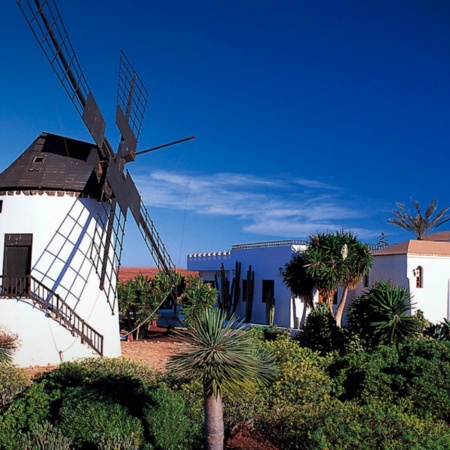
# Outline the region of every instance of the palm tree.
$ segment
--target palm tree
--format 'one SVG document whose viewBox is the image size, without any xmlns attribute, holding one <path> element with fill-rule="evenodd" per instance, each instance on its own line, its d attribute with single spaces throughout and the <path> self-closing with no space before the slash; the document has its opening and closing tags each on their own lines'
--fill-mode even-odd
<svg viewBox="0 0 450 450">
<path fill-rule="evenodd" d="M 398 209 L 392 211 L 392 216 L 387 222 L 412 233 L 418 240 L 422 240 L 429 233 L 450 220 L 450 218 L 447 214 L 450 207 L 448 207 L 436 213 L 437 205 L 437 200 L 432 200 L 426 210 L 424 215 L 422 215 L 419 202 L 411 198 L 412 205 L 415 211 L 415 215 L 410 215 L 403 203 L 396 203 Z"/>
<path fill-rule="evenodd" d="M 306 317 L 307 309 L 313 308 L 313 297 L 316 290 L 314 279 L 310 277 L 306 270 L 305 264 L 307 263 L 306 256 L 304 253 L 296 253 L 290 261 L 285 265 L 285 269 L 282 273 L 284 283 L 290 290 L 295 297 L 299 297 L 303 300 L 304 306 L 302 316 L 300 323 L 300 327 L 303 327 Z"/>
<path fill-rule="evenodd" d="M 189 345 L 186 351 L 171 357 L 168 363 L 168 369 L 184 378 L 201 380 L 203 387 L 203 403 L 205 415 L 204 432 L 207 450 L 222 450 L 224 443 L 224 429 L 222 399 L 224 392 L 236 395 L 243 390 L 251 391 L 260 384 L 267 384 L 276 373 L 274 359 L 271 355 L 262 353 L 258 350 L 249 334 L 243 331 L 240 326 L 235 327 L 236 321 L 234 316 L 226 323 L 226 313 L 215 308 L 211 309 L 207 308 L 202 310 L 191 323 L 187 331 L 186 341 Z"/>
<path fill-rule="evenodd" d="M 305 266 L 307 275 L 314 280 L 315 284 L 325 302 L 329 305 L 330 311 L 332 312 L 333 299 L 337 290 L 343 279 L 346 268 L 345 260 L 343 257 L 343 243 L 340 235 L 341 231 L 334 233 L 320 233 L 310 236 L 308 246 L 305 255 L 307 264 Z"/>
<path fill-rule="evenodd" d="M 355 289 L 363 276 L 367 274 L 372 266 L 373 260 L 372 254 L 369 246 L 358 241 L 355 235 L 351 233 L 343 233 L 342 237 L 345 242 L 343 247 L 347 249 L 345 256 L 346 268 L 345 274 L 342 280 L 341 284 L 344 288 L 342 294 L 335 316 L 337 326 L 341 328 L 343 315 L 345 308 L 349 288 L 350 289 Z"/>
<path fill-rule="evenodd" d="M 342 231 L 334 233 L 320 233 L 310 237 L 310 242 L 305 254 L 306 262 L 305 266 L 307 275 L 314 280 L 316 287 L 322 294 L 336 320 L 337 325 L 341 326 L 349 288 L 354 289 L 363 275 L 367 273 L 372 265 L 372 257 L 370 249 L 366 244 L 361 243 L 353 233 Z M 344 289 L 335 314 L 333 312 L 333 300 L 339 286 L 343 285 Z"/>
<path fill-rule="evenodd" d="M 18 336 L 14 334 L 3 328 L 0 328 L 0 364 L 8 364 L 12 363 L 13 353 L 17 349 L 18 345 Z"/>
</svg>

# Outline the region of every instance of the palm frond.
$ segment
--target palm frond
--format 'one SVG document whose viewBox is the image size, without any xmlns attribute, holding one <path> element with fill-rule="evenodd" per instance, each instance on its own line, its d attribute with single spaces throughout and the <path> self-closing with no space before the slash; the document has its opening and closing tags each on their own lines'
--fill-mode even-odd
<svg viewBox="0 0 450 450">
<path fill-rule="evenodd" d="M 256 348 L 248 334 L 243 330 L 234 317 L 227 322 L 225 312 L 217 309 L 205 309 L 197 317 L 188 330 L 185 341 L 188 345 L 186 352 L 172 357 L 168 363 L 168 370 L 175 372 L 179 376 L 191 379 L 200 379 L 205 387 L 207 394 L 217 396 L 225 391 L 231 394 L 236 394 L 243 389 L 251 390 L 261 383 L 266 383 L 277 373 L 273 358 L 267 354 L 261 354 Z"/>
</svg>

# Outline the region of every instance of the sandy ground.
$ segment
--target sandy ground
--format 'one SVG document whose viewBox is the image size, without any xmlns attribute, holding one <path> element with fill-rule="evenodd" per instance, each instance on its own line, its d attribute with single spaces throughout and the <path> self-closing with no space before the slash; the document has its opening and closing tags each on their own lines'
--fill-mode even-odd
<svg viewBox="0 0 450 450">
<path fill-rule="evenodd" d="M 178 337 L 171 335 L 166 336 L 157 336 L 142 340 L 127 342 L 122 342 L 122 358 L 140 362 L 150 368 L 162 371 L 165 371 L 167 362 L 171 355 L 183 352 L 186 348 L 187 344 L 183 342 Z"/>
<path fill-rule="evenodd" d="M 156 328 L 150 333 L 148 338 L 140 340 L 134 341 L 121 342 L 122 358 L 142 363 L 151 369 L 165 371 L 167 362 L 171 355 L 179 353 L 185 349 L 187 344 L 183 342 L 177 335 L 172 332 L 168 333 L 166 329 L 162 328 Z M 56 366 L 36 366 L 23 369 L 32 377 L 43 372 L 47 372 L 53 370 Z"/>
</svg>

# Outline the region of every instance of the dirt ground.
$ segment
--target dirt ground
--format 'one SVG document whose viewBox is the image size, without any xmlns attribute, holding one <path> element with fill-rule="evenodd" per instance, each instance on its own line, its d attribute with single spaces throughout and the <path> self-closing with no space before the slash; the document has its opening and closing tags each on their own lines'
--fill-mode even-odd
<svg viewBox="0 0 450 450">
<path fill-rule="evenodd" d="M 121 343 L 122 354 L 121 358 L 139 362 L 152 369 L 161 371 L 165 371 L 167 362 L 171 355 L 183 352 L 187 345 L 177 335 L 162 328 L 155 328 L 149 334 L 148 338 L 136 341 L 127 341 Z M 225 450 L 278 450 L 277 447 L 254 436 L 243 426 L 232 436 L 227 440 Z M 47 372 L 53 370 L 55 366 L 48 366 L 44 367 L 31 367 L 26 370 L 31 377 L 43 372 Z"/>
</svg>

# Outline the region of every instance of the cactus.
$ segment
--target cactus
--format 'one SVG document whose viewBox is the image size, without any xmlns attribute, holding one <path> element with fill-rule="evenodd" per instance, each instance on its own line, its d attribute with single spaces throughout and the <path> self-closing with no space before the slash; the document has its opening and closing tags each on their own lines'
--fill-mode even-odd
<svg viewBox="0 0 450 450">
<path fill-rule="evenodd" d="M 246 315 L 245 320 L 248 324 L 249 323 L 251 322 L 253 302 L 254 292 L 254 271 L 252 271 L 252 266 L 250 265 L 247 272 L 246 293 Z"/>
<path fill-rule="evenodd" d="M 228 320 L 235 312 L 240 299 L 241 287 L 240 289 L 241 271 L 241 262 L 236 262 L 235 268 L 230 291 L 230 283 L 228 279 L 225 275 L 225 271 L 223 263 L 222 264 L 219 272 L 219 276 L 215 274 L 216 285 L 219 286 L 219 295 L 218 304 L 219 308 L 226 312 Z M 220 281 L 218 280 L 220 275 Z"/>
<path fill-rule="evenodd" d="M 266 299 L 266 325 L 273 326 L 274 322 L 275 310 L 275 298 L 271 297 Z"/>
<path fill-rule="evenodd" d="M 240 299 L 240 295 L 241 289 L 240 290 L 241 268 L 241 262 L 236 262 L 234 275 L 232 283 L 231 296 L 231 302 L 229 311 L 227 311 L 228 316 L 232 316 L 236 311 L 238 303 Z"/>
<path fill-rule="evenodd" d="M 226 279 L 225 272 L 223 262 L 220 268 L 219 301 L 219 308 L 224 310 L 228 312 L 229 310 L 229 281 L 227 277 Z"/>
</svg>

